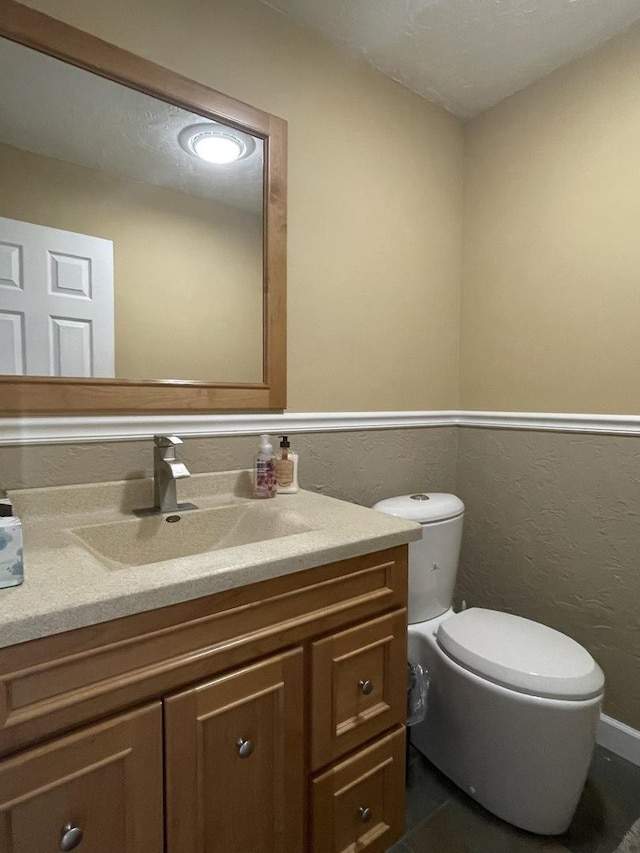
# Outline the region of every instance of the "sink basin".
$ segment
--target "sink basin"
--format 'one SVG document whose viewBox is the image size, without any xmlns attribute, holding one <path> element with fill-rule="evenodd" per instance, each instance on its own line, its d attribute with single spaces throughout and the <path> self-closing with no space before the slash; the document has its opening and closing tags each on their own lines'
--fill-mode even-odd
<svg viewBox="0 0 640 853">
<path fill-rule="evenodd" d="M 70 531 L 91 551 L 117 565 L 112 568 L 141 566 L 291 535 L 313 530 L 299 521 L 295 513 L 288 510 L 274 511 L 273 507 L 262 504 L 242 504 L 164 515 L 156 515 L 138 519 L 134 518 L 74 528 Z"/>
</svg>

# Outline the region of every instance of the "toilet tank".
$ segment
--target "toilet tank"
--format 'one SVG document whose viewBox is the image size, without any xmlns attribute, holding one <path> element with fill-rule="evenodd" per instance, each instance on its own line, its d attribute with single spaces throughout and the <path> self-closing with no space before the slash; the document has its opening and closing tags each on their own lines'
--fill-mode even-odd
<svg viewBox="0 0 640 853">
<path fill-rule="evenodd" d="M 374 505 L 374 509 L 405 519 L 416 521 L 422 525 L 422 539 L 409 544 L 409 595 L 408 620 L 410 624 L 426 621 L 442 614 L 451 606 L 456 579 L 463 526 L 464 503 L 454 495 L 441 493 L 421 493 L 382 500 Z"/>
</svg>

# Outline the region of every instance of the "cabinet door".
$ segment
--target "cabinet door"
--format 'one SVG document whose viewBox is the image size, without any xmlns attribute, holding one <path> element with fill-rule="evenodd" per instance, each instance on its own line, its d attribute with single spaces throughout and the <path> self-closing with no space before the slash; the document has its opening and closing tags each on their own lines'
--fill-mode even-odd
<svg viewBox="0 0 640 853">
<path fill-rule="evenodd" d="M 80 731 L 0 762 L 0 850 L 4 853 L 41 853 L 78 848 L 81 853 L 159 853 L 163 852 L 162 717 L 160 702 Z"/>
<path fill-rule="evenodd" d="M 312 768 L 318 769 L 395 725 L 406 721 L 406 610 L 401 610 L 361 624 L 313 643 L 312 656 Z"/>
<path fill-rule="evenodd" d="M 278 655 L 189 689 L 165 700 L 166 797 L 167 805 L 167 853 L 304 853 L 304 801 L 305 781 L 303 725 L 304 721 L 302 688 L 303 678 L 302 651 L 298 650 Z"/>
<path fill-rule="evenodd" d="M 400 728 L 315 778 L 312 783 L 312 853 L 382 853 L 400 837 L 404 830 L 404 804 L 405 730 Z"/>
</svg>

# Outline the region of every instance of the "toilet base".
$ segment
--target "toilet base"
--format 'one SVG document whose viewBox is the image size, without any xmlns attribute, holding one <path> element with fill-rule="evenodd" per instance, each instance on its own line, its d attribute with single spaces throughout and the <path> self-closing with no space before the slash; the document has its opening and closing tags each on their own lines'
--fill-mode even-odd
<svg viewBox="0 0 640 853">
<path fill-rule="evenodd" d="M 485 680 L 461 667 L 440 649 L 432 633 L 446 616 L 409 627 L 409 658 L 418 662 L 430 672 L 430 679 L 426 719 L 411 728 L 411 739 L 416 748 L 457 785 L 495 815 L 516 826 L 537 834 L 557 835 L 568 829 L 584 785 L 594 744 L 602 697 L 576 701 L 543 698 L 522 694 Z"/>
</svg>

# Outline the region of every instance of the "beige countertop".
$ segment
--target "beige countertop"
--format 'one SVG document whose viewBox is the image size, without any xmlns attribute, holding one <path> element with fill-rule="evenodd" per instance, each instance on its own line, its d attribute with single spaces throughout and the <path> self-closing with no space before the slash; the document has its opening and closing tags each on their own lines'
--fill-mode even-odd
<svg viewBox="0 0 640 853">
<path fill-rule="evenodd" d="M 0 590 L 0 648 L 6 646 L 145 611 L 417 540 L 421 536 L 420 525 L 308 491 L 259 502 L 248 497 L 250 482 L 249 472 L 227 472 L 220 474 L 195 475 L 178 483 L 179 500 L 195 502 L 199 510 L 181 514 L 183 522 L 165 527 L 162 515 L 149 520 L 145 530 L 159 530 L 164 542 L 176 532 L 176 545 L 170 559 L 137 565 L 124 565 L 118 552 L 129 553 L 122 530 L 135 531 L 137 560 L 146 552 L 133 509 L 151 505 L 152 484 L 149 479 L 9 492 L 15 509 L 23 524 L 25 580 L 21 586 Z M 203 511 L 223 509 L 225 515 L 243 515 L 242 523 L 229 530 L 215 549 L 189 555 L 181 553 L 193 546 L 193 537 L 180 536 L 190 523 L 203 529 L 220 514 Z M 94 533 L 99 541 L 113 534 L 113 560 L 90 547 Z M 239 528 L 261 538 L 247 544 L 237 544 Z"/>
</svg>

